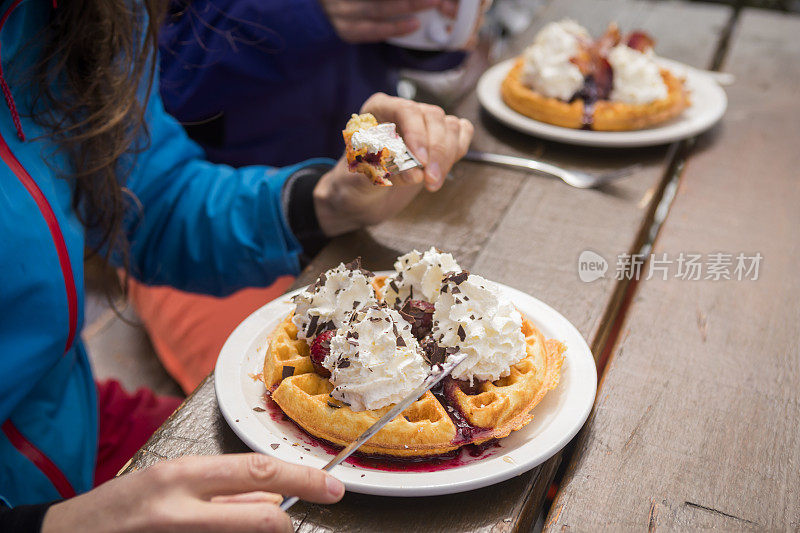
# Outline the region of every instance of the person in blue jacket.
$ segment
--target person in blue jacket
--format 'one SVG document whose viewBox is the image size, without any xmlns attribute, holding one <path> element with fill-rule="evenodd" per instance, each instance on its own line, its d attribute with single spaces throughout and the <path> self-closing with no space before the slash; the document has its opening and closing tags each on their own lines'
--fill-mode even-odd
<svg viewBox="0 0 800 533">
<path fill-rule="evenodd" d="M 80 335 L 83 312 L 83 250 L 94 250 L 145 282 L 223 296 L 242 287 L 267 285 L 278 275 L 297 272 L 303 247 L 358 227 L 379 222 L 401 210 L 423 186 L 436 190 L 452 164 L 465 153 L 473 132 L 469 121 L 446 115 L 441 109 L 380 94 L 368 98 L 361 110 L 395 123 L 426 168 L 440 168 L 436 175 L 417 169 L 396 176 L 395 187 L 374 188 L 364 176 L 349 174 L 345 160 L 313 159 L 283 167 L 246 166 L 236 169 L 206 161 L 202 150 L 165 111 L 154 85 L 155 50 L 162 3 L 156 0 L 85 0 L 81 2 L 54 2 L 50 0 L 1 0 L 0 5 L 0 85 L 6 106 L 0 113 L 0 391 L 0 530 L 23 531 L 260 531 L 291 530 L 290 519 L 275 506 L 283 493 L 326 504 L 338 500 L 345 490 L 339 481 L 320 471 L 282 463 L 257 454 L 179 459 L 118 478 L 93 488 L 93 474 L 97 465 L 98 409 L 95 385 Z"/>
<path fill-rule="evenodd" d="M 203 146 L 210 160 L 236 166 L 256 164 L 284 165 L 315 156 L 339 157 L 342 143 L 341 132 L 350 110 L 357 109 L 374 92 L 395 93 L 400 68 L 435 71 L 456 68 L 466 56 L 463 52 L 423 52 L 399 48 L 386 43 L 387 39 L 414 31 L 419 23 L 415 13 L 435 7 L 452 16 L 457 8 L 457 0 L 172 0 L 160 39 L 161 61 L 161 92 L 167 111 L 183 123 L 189 135 Z M 278 136 L 286 141 L 279 144 L 270 141 Z"/>
</svg>

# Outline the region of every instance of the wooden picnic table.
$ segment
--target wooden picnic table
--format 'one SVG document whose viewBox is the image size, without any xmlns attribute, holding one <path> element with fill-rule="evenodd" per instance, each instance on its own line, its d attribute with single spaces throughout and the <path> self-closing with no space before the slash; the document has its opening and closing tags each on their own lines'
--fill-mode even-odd
<svg viewBox="0 0 800 533">
<path fill-rule="evenodd" d="M 538 13 L 531 29 L 513 41 L 507 56 L 518 53 L 544 23 L 570 16 L 597 34 L 613 19 L 623 28 L 640 27 L 656 35 L 659 54 L 701 68 L 720 66 L 736 74 L 728 114 L 720 126 L 693 142 L 643 149 L 599 150 L 545 142 L 507 129 L 482 112 L 473 93 L 448 111 L 471 119 L 477 127 L 473 148 L 536 158 L 567 167 L 595 172 L 640 163 L 635 174 L 597 190 L 575 190 L 558 181 L 476 163 L 459 162 L 450 181 L 436 194 L 425 193 L 394 220 L 333 240 L 297 279 L 296 287 L 310 282 L 322 271 L 360 254 L 372 270 L 389 269 L 397 255 L 433 245 L 451 252 L 465 268 L 534 295 L 563 313 L 587 339 L 597 360 L 610 356 L 592 415 L 577 439 L 545 528 L 554 529 L 692 529 L 705 526 L 792 529 L 799 528 L 800 401 L 799 320 L 800 283 L 790 270 L 800 258 L 800 249 L 792 233 L 800 224 L 800 186 L 797 182 L 800 150 L 788 150 L 788 139 L 798 139 L 800 112 L 794 92 L 800 81 L 800 18 L 714 4 L 620 0 L 551 0 Z M 491 487 L 453 495 L 422 498 L 394 498 L 349 494 L 337 505 L 296 504 L 290 511 L 298 531 L 526 531 L 535 522 L 562 458 L 560 454 L 529 472 Z M 215 400 L 213 376 L 209 376 L 133 458 L 125 472 L 184 455 L 241 452 L 248 450 L 223 420 Z M 760 252 L 764 257 L 759 281 L 630 280 L 613 276 L 617 256 L 648 250 L 659 224 L 653 251 L 673 255 L 683 252 Z M 609 274 L 589 284 L 579 281 L 576 258 L 586 249 L 609 260 Z"/>
</svg>

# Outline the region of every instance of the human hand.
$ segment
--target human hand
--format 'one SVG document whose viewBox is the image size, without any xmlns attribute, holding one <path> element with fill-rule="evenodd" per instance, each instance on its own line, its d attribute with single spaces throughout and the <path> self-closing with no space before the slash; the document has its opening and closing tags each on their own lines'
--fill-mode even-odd
<svg viewBox="0 0 800 533">
<path fill-rule="evenodd" d="M 331 237 L 367 225 L 372 225 L 392 217 L 405 207 L 424 186 L 430 191 L 437 191 L 442 185 L 453 164 L 464 156 L 470 144 L 474 131 L 473 126 L 468 120 L 448 115 L 439 107 L 377 93 L 369 98 L 361 108 L 361 113 L 372 113 L 379 122 L 394 122 L 409 149 L 424 167 L 416 168 L 391 176 L 393 187 L 377 187 L 364 175 L 351 173 L 344 158 L 340 159 L 336 166 L 321 178 L 314 191 L 315 210 L 322 230 Z"/>
<path fill-rule="evenodd" d="M 159 463 L 151 467 L 112 480 L 91 491 L 52 506 L 46 513 L 41 531 L 45 533 L 55 533 L 77 531 L 92 532 L 291 532 L 293 528 L 290 518 L 278 507 L 283 495 L 293 495 L 316 503 L 335 503 L 345 494 L 342 483 L 321 470 L 287 463 L 261 454 L 251 453 L 215 456 L 195 456 Z"/>
<path fill-rule="evenodd" d="M 440 6 L 441 0 L 320 0 L 321 5 L 336 32 L 343 41 L 350 43 L 358 43 L 381 42 L 389 38 L 406 35 L 418 29 L 420 23 L 413 15 L 420 11 Z"/>
</svg>

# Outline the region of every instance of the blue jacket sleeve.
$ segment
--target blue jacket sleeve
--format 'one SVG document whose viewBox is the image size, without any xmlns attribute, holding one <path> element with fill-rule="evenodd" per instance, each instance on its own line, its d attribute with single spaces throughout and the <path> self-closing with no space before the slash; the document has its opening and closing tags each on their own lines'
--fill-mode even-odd
<svg viewBox="0 0 800 533">
<path fill-rule="evenodd" d="M 127 187 L 134 198 L 126 224 L 129 243 L 131 274 L 146 283 L 157 285 L 167 284 L 183 290 L 223 296 L 246 286 L 266 286 L 281 274 L 296 273 L 299 269 L 298 255 L 301 251 L 300 245 L 288 226 L 281 202 L 281 190 L 286 179 L 298 170 L 312 164 L 332 164 L 331 160 L 310 160 L 290 167 L 278 168 L 259 166 L 234 168 L 205 161 L 202 149 L 187 137 L 181 126 L 165 112 L 157 90 L 153 90 L 149 100 L 146 117 L 149 139 L 144 149 L 129 156 Z"/>
</svg>

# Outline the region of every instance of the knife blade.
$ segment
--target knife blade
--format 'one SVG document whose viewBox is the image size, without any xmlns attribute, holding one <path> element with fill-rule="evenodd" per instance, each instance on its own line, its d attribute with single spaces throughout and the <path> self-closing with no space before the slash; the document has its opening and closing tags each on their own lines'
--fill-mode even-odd
<svg viewBox="0 0 800 533">
<path fill-rule="evenodd" d="M 350 444 L 344 448 L 328 463 L 321 470 L 329 471 L 344 461 L 376 433 L 429 390 L 433 388 L 454 370 L 468 356 L 468 352 L 459 352 L 452 355 L 447 363 L 440 365 L 435 365 L 426 379 L 414 390 L 387 412 L 369 428 Z M 280 505 L 281 510 L 285 511 L 300 499 L 293 496 L 284 499 Z"/>
</svg>

